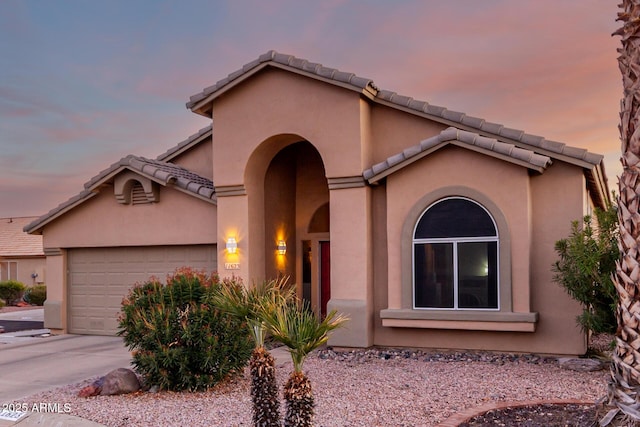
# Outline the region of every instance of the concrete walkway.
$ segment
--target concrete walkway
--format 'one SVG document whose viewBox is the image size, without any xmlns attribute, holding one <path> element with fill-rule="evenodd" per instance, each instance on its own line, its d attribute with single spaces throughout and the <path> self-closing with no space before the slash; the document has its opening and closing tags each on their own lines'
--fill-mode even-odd
<svg viewBox="0 0 640 427">
<path fill-rule="evenodd" d="M 131 355 L 119 337 L 74 335 L 61 335 L 44 337 L 14 337 L 10 343 L 0 343 L 0 371 L 2 379 L 0 383 L 0 427 L 17 425 L 21 427 L 40 426 L 99 426 L 99 424 L 64 414 L 56 413 L 32 413 L 16 422 L 4 419 L 1 411 L 4 405 L 19 404 L 22 398 L 37 393 L 104 375 L 117 368 L 130 367 Z"/>
<path fill-rule="evenodd" d="M 31 338 L 26 341 L 19 341 L 8 344 L 0 344 L 0 370 L 2 377 L 0 384 L 0 403 L 15 402 L 21 398 L 29 395 L 103 375 L 114 369 L 130 366 L 131 356 L 119 337 L 76 335 L 61 335 L 42 338 Z"/>
</svg>

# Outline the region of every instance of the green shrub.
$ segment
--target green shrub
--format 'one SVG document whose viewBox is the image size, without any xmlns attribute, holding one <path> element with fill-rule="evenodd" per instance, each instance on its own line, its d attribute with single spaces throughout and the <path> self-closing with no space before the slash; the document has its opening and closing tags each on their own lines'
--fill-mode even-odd
<svg viewBox="0 0 640 427">
<path fill-rule="evenodd" d="M 555 243 L 555 249 L 559 256 L 559 260 L 554 263 L 553 268 L 555 281 L 563 286 L 570 295 L 583 306 L 583 313 L 577 317 L 577 322 L 584 331 L 612 333 L 616 331 L 617 325 L 615 314 L 617 295 L 612 279 L 620 254 L 617 243 L 618 229 L 617 213 L 616 208 L 611 206 L 606 211 L 596 208 L 594 212 L 596 218 L 595 225 L 592 216 L 585 216 L 582 227 L 577 221 L 572 222 L 570 236 Z"/>
<path fill-rule="evenodd" d="M 17 302 L 21 298 L 25 288 L 24 284 L 20 282 L 13 280 L 8 280 L 0 282 L 0 298 L 4 300 L 7 305 L 11 305 Z"/>
<path fill-rule="evenodd" d="M 35 285 L 37 286 L 30 287 L 25 290 L 24 296 L 24 300 L 29 303 L 34 305 L 41 306 L 43 305 L 46 298 L 46 285 Z"/>
<path fill-rule="evenodd" d="M 222 286 L 216 277 L 212 277 L 183 268 L 168 277 L 166 286 L 153 278 L 141 285 L 135 286 L 123 301 L 118 333 L 133 353 L 133 364 L 138 372 L 144 377 L 147 384 L 155 385 L 164 390 L 205 390 L 232 374 L 239 372 L 247 364 L 253 345 L 246 322 L 222 312 L 209 303 Z"/>
</svg>

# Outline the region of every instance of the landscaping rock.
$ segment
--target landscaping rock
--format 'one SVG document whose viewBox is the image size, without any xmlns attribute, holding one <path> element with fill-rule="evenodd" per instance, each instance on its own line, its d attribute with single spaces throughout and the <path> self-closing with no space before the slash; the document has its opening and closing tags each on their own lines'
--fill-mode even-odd
<svg viewBox="0 0 640 427">
<path fill-rule="evenodd" d="M 78 397 L 87 397 L 96 396 L 100 394 L 102 390 L 102 386 L 104 381 L 104 377 L 102 377 L 87 386 L 81 389 L 78 394 Z"/>
<path fill-rule="evenodd" d="M 317 352 L 319 358 L 326 360 L 333 360 L 364 363 L 368 361 L 377 359 L 390 360 L 398 359 L 421 360 L 425 362 L 483 362 L 498 365 L 504 365 L 505 363 L 548 364 L 553 364 L 557 363 L 556 358 L 531 354 L 521 354 L 497 353 L 478 351 L 445 351 L 413 349 L 381 348 L 359 349 L 339 349 L 327 347 Z"/>
<path fill-rule="evenodd" d="M 103 377 L 103 382 L 100 394 L 103 395 L 114 395 L 130 393 L 138 391 L 141 386 L 137 376 L 131 369 L 120 368 L 110 372 Z"/>
<path fill-rule="evenodd" d="M 605 368 L 605 363 L 600 360 L 596 359 L 580 358 L 559 358 L 558 361 L 560 367 L 564 369 L 582 372 L 588 372 L 601 370 Z"/>
</svg>

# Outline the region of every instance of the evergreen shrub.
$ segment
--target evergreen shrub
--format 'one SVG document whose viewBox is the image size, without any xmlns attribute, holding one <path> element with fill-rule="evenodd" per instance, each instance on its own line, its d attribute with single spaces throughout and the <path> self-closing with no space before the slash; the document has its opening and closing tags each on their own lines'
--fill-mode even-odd
<svg viewBox="0 0 640 427">
<path fill-rule="evenodd" d="M 615 333 L 617 326 L 615 311 L 617 295 L 611 276 L 616 271 L 616 262 L 620 257 L 618 246 L 618 223 L 616 207 L 611 205 L 607 210 L 596 208 L 593 216 L 584 216 L 582 224 L 574 220 L 571 225 L 571 232 L 569 236 L 556 242 L 555 249 L 560 258 L 553 264 L 554 281 L 563 286 L 567 293 L 582 305 L 584 311 L 576 319 L 578 324 L 583 330 L 598 333 Z"/>
<path fill-rule="evenodd" d="M 9 280 L 0 282 L 0 298 L 3 299 L 6 305 L 12 305 L 16 303 L 22 297 L 25 287 L 23 283 L 13 280 Z"/>
<path fill-rule="evenodd" d="M 46 298 L 46 285 L 35 285 L 37 286 L 30 287 L 25 290 L 24 296 L 24 300 L 29 303 L 34 305 L 41 306 L 43 305 Z"/>
<path fill-rule="evenodd" d="M 161 390 L 188 391 L 205 390 L 229 376 L 242 370 L 246 365 L 254 345 L 250 337 L 250 331 L 245 321 L 220 311 L 211 302 L 224 284 L 215 277 L 183 267 L 167 278 L 166 285 L 154 278 L 132 288 L 127 297 L 123 300 L 118 333 L 133 353 L 133 364 L 148 385 L 157 385 Z"/>
</svg>

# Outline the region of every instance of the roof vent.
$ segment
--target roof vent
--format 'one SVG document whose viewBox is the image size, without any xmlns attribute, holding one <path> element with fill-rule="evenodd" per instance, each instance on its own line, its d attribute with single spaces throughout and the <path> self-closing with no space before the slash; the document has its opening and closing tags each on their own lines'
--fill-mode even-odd
<svg viewBox="0 0 640 427">
<path fill-rule="evenodd" d="M 135 181 L 131 189 L 131 204 L 135 205 L 142 204 L 148 204 L 152 203 L 148 199 L 144 189 L 142 185 L 139 181 Z"/>
</svg>

